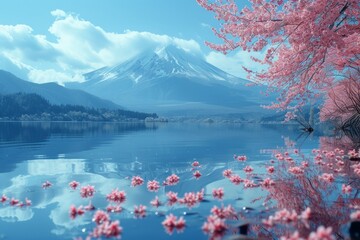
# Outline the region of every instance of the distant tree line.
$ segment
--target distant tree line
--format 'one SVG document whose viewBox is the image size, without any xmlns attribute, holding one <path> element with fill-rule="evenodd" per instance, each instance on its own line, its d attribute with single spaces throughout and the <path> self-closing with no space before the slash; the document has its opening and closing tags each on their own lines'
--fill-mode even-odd
<svg viewBox="0 0 360 240">
<path fill-rule="evenodd" d="M 42 121 L 127 121 L 144 120 L 148 117 L 157 118 L 155 113 L 151 114 L 118 109 L 114 110 L 101 108 L 103 109 L 90 108 L 78 105 L 55 105 L 48 103 L 50 102 L 37 94 L 31 93 L 14 93 L 16 94 L 0 95 L 0 120 L 5 120 Z"/>
</svg>

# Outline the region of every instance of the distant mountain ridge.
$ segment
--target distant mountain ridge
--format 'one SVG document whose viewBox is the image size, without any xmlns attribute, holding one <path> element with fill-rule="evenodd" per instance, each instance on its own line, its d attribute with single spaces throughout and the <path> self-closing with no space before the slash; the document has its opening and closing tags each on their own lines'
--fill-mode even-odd
<svg viewBox="0 0 360 240">
<path fill-rule="evenodd" d="M 98 108 L 117 109 L 122 107 L 108 100 L 105 100 L 80 90 L 70 89 L 61 86 L 55 83 L 50 83 L 38 84 L 23 80 L 10 73 L 6 71 L 0 70 L 0 94 L 4 95 L 22 92 L 23 93 L 33 93 L 37 94 L 41 96 L 47 100 L 52 104 L 61 105 L 61 104 L 78 105 L 94 108 Z"/>
<path fill-rule="evenodd" d="M 84 75 L 86 81 L 82 83 L 76 83 L 66 84 L 67 87 L 79 89 L 83 90 L 100 97 L 108 99 L 116 103 L 120 103 L 126 106 L 139 111 L 147 111 L 151 110 L 158 113 L 180 115 L 236 113 L 265 112 L 259 105 L 267 102 L 259 94 L 260 88 L 253 88 L 245 86 L 249 81 L 234 76 L 223 71 L 208 63 L 202 58 L 191 53 L 173 46 L 169 46 L 155 51 L 147 51 L 125 62 L 115 66 L 102 68 Z"/>
</svg>

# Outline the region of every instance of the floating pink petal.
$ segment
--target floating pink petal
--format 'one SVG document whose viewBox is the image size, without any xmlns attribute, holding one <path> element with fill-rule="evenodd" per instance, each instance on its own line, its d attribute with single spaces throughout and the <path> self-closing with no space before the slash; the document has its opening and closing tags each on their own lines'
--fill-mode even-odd
<svg viewBox="0 0 360 240">
<path fill-rule="evenodd" d="M 153 199 L 150 203 L 151 205 L 157 208 L 158 207 L 162 204 L 161 203 L 159 200 L 158 196 L 156 196 L 155 199 Z"/>
<path fill-rule="evenodd" d="M 46 181 L 42 184 L 42 188 L 46 189 L 52 186 L 52 183 L 50 181 Z"/>
<path fill-rule="evenodd" d="M 92 220 L 98 225 L 99 225 L 105 222 L 109 221 L 110 218 L 108 214 L 105 212 L 101 210 L 97 210 L 99 211 L 96 211 L 94 215 Z"/>
<path fill-rule="evenodd" d="M 152 192 L 157 192 L 159 190 L 160 186 L 159 182 L 155 180 L 151 181 L 148 181 L 147 186 L 148 190 Z"/>
<path fill-rule="evenodd" d="M 231 169 L 227 169 L 223 171 L 223 176 L 227 178 L 229 178 L 232 174 L 232 170 Z"/>
<path fill-rule="evenodd" d="M 166 178 L 166 182 L 164 182 L 168 185 L 175 185 L 179 182 L 180 178 L 175 174 L 173 174 L 171 175 Z"/>
<path fill-rule="evenodd" d="M 71 181 L 69 184 L 70 187 L 75 190 L 79 185 L 79 182 L 75 181 Z"/>
<path fill-rule="evenodd" d="M 212 194 L 215 199 L 217 199 L 221 200 L 223 198 L 224 194 L 223 188 L 219 188 L 217 189 L 213 189 Z"/>
<path fill-rule="evenodd" d="M 146 206 L 140 204 L 139 206 L 134 206 L 134 213 L 135 217 L 142 218 L 146 216 Z"/>
<path fill-rule="evenodd" d="M 118 189 L 114 189 L 113 191 L 112 189 L 112 192 L 108 194 L 106 198 L 107 198 L 108 201 L 113 202 L 120 204 L 124 202 L 125 202 L 126 198 L 126 193 L 123 191 L 119 191 Z"/>
<path fill-rule="evenodd" d="M 144 180 L 139 176 L 133 176 L 131 180 L 131 186 L 133 186 L 133 187 L 142 185 L 144 182 Z"/>
<path fill-rule="evenodd" d="M 193 174 L 193 176 L 197 179 L 199 179 L 202 175 L 199 171 L 195 171 Z"/>
<path fill-rule="evenodd" d="M 80 189 L 80 193 L 81 197 L 86 198 L 94 197 L 93 196 L 95 192 L 95 190 L 94 186 L 88 185 L 89 186 L 85 186 Z"/>
<path fill-rule="evenodd" d="M 315 232 L 310 233 L 308 240 L 333 240 L 337 239 L 335 237 L 332 233 L 332 229 L 331 227 L 325 228 L 324 226 L 320 226 L 316 229 L 318 230 Z"/>
</svg>

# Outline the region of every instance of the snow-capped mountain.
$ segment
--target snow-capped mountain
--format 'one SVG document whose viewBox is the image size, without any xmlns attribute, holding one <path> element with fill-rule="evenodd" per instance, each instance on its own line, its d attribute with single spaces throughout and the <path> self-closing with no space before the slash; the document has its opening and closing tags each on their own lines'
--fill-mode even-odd
<svg viewBox="0 0 360 240">
<path fill-rule="evenodd" d="M 260 106 L 259 89 L 251 88 L 245 86 L 249 81 L 236 77 L 225 72 L 208 63 L 201 57 L 174 46 L 169 46 L 158 50 L 145 52 L 125 62 L 115 66 L 102 68 L 84 75 L 86 82 L 66 85 L 69 87 L 81 89 L 98 96 L 112 101 L 126 107 L 141 111 L 150 111 L 165 114 L 173 113 L 182 115 L 187 114 L 200 113 L 232 113 L 250 111 L 261 111 Z"/>
</svg>

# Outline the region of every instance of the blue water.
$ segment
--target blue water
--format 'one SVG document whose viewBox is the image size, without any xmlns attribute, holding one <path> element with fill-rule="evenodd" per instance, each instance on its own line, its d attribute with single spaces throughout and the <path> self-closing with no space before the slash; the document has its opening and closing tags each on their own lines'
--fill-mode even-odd
<svg viewBox="0 0 360 240">
<path fill-rule="evenodd" d="M 74 191 L 68 187 L 68 183 L 73 180 L 80 182 L 81 186 L 90 185 L 95 186 L 96 192 L 92 200 L 93 205 L 99 209 L 106 209 L 106 195 L 116 188 L 126 191 L 127 199 L 123 205 L 124 211 L 119 214 L 111 214 L 111 219 L 118 219 L 123 229 L 122 239 L 209 239 L 200 229 L 213 205 L 231 204 L 251 221 L 263 208 L 261 202 L 251 202 L 260 196 L 265 196 L 267 192 L 260 189 L 246 191 L 227 182 L 222 175 L 222 171 L 229 168 L 240 171 L 245 165 L 261 167 L 272 158 L 272 151 L 285 148 L 289 141 L 293 141 L 297 148 L 309 153 L 313 148 L 318 148 L 321 134 L 316 132 L 309 136 L 301 134 L 297 126 L 267 125 L 246 124 L 242 125 L 223 124 L 181 123 L 153 124 L 80 123 L 48 123 L 15 122 L 11 123 L 0 123 L 0 193 L 23 200 L 27 197 L 32 200 L 32 206 L 20 208 L 0 203 L 0 239 L 72 239 L 76 237 L 85 237 L 94 226 L 91 220 L 93 212 L 89 212 L 73 220 L 69 216 L 69 209 L 72 204 L 79 206 L 88 204 L 90 200 L 81 198 L 78 190 Z M 208 201 L 191 209 L 179 205 L 154 208 L 148 203 L 157 195 L 161 200 L 166 201 L 166 192 L 171 191 L 179 192 L 179 196 L 188 191 L 199 191 L 205 188 L 205 197 Z M 180 233 L 167 234 L 161 224 L 165 215 L 170 213 L 185 217 L 187 227 Z M 146 181 L 155 179 L 161 182 L 172 173 L 176 173 L 180 178 L 179 185 L 162 187 L 157 194 L 146 190 Z M 142 204 L 147 206 L 147 216 L 142 219 L 135 219 L 132 213 L 134 205 Z M 200 161 L 202 177 L 196 181 L 192 175 L 191 163 L 195 160 Z M 212 188 L 224 187 L 225 195 L 223 202 L 213 199 L 211 195 Z M 135 175 L 139 175 L 145 180 L 145 184 L 135 188 L 130 186 L 130 178 Z M 236 163 L 233 158 L 233 154 L 246 155 L 248 159 L 246 164 Z M 42 189 L 41 184 L 47 180 L 54 184 L 50 189 Z M 252 212 L 245 211 L 242 207 L 250 207 L 256 210 Z"/>
</svg>

